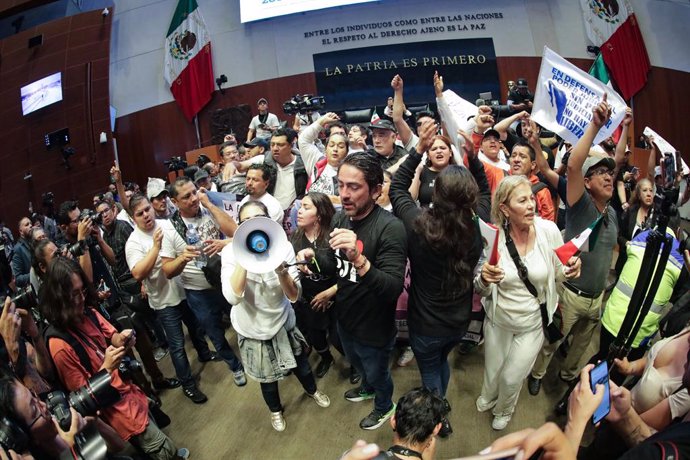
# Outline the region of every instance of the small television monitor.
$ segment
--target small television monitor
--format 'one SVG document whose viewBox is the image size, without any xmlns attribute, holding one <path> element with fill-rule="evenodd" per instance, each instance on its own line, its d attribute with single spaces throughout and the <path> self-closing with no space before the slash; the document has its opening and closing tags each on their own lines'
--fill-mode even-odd
<svg viewBox="0 0 690 460">
<path fill-rule="evenodd" d="M 57 72 L 27 85 L 21 88 L 22 110 L 23 115 L 25 116 L 42 108 L 62 100 L 62 93 L 61 72 Z"/>
</svg>

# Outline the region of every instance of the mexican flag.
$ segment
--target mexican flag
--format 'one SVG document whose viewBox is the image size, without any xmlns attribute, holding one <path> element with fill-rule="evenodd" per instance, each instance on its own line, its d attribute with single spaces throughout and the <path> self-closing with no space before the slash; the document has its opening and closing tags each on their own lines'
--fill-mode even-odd
<svg viewBox="0 0 690 460">
<path fill-rule="evenodd" d="M 597 218 L 589 227 L 566 243 L 555 250 L 557 256 L 562 263 L 566 264 L 571 257 L 581 252 L 588 252 L 594 248 L 604 216 L 602 215 Z"/>
<path fill-rule="evenodd" d="M 628 100 L 645 85 L 650 67 L 649 59 L 643 39 L 636 18 L 629 0 L 580 0 L 587 35 L 592 43 L 600 48 L 603 59 L 609 69 L 612 78 L 620 90 L 624 99 Z"/>
<path fill-rule="evenodd" d="M 188 121 L 192 121 L 193 117 L 208 103 L 214 90 L 214 85 L 211 50 L 210 36 L 198 7 L 196 0 L 179 0 L 168 31 L 165 46 L 164 75 L 173 95 Z"/>
<path fill-rule="evenodd" d="M 610 76 L 605 64 L 601 53 L 599 53 L 596 58 L 594 62 L 588 72 L 591 75 L 603 83 L 610 87 L 611 87 Z"/>
</svg>

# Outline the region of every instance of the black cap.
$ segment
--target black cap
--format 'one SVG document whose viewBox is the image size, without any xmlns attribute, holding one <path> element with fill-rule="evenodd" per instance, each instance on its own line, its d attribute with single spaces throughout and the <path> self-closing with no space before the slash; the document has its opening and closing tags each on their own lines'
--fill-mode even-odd
<svg viewBox="0 0 690 460">
<path fill-rule="evenodd" d="M 484 133 L 482 141 L 488 137 L 495 137 L 499 142 L 501 139 L 500 133 L 496 130 L 492 128 L 491 128 L 484 132 Z"/>
<path fill-rule="evenodd" d="M 386 119 L 379 118 L 373 122 L 370 123 L 369 127 L 372 129 L 380 129 L 389 130 L 395 132 L 397 132 L 396 128 L 392 122 Z"/>
<path fill-rule="evenodd" d="M 269 144 L 268 142 L 265 138 L 259 137 L 255 137 L 250 141 L 243 144 L 245 147 L 252 148 L 258 146 L 262 147 L 266 150 L 270 149 L 269 148 Z"/>
<path fill-rule="evenodd" d="M 519 87 L 527 87 L 528 85 L 528 83 L 526 79 L 524 78 L 518 78 L 516 84 Z"/>
</svg>

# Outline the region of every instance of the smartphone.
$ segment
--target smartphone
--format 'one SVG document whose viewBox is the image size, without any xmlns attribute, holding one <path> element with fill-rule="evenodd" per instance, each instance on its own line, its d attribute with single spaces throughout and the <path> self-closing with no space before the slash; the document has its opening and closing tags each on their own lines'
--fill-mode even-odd
<svg viewBox="0 0 690 460">
<path fill-rule="evenodd" d="M 515 458 L 520 449 L 517 447 L 513 448 L 495 452 L 490 452 L 486 454 L 479 454 L 466 457 L 451 459 L 452 460 L 511 460 Z"/>
<path fill-rule="evenodd" d="M 596 394 L 596 384 L 604 384 L 604 397 L 600 404 L 595 411 L 592 418 L 593 425 L 599 423 L 610 411 L 610 399 L 609 376 L 609 372 L 607 362 L 605 361 L 598 364 L 592 369 L 590 371 L 590 381 L 592 392 Z"/>
<path fill-rule="evenodd" d="M 637 167 L 633 167 L 630 172 L 634 175 L 638 173 L 639 169 Z"/>
</svg>

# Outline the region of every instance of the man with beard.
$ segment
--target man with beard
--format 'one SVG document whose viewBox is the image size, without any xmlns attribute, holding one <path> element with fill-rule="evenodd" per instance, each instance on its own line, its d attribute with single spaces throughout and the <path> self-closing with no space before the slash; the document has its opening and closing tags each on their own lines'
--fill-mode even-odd
<svg viewBox="0 0 690 460">
<path fill-rule="evenodd" d="M 602 300 L 614 248 L 617 242 L 617 220 L 615 212 L 608 203 L 613 193 L 613 178 L 615 163 L 611 157 L 588 156 L 593 139 L 610 118 L 611 110 L 605 99 L 593 109 L 593 117 L 584 134 L 573 148 L 567 167 L 567 203 L 568 207 L 564 241 L 568 241 L 581 233 L 600 217 L 603 221 L 593 250 L 581 253 L 582 267 L 580 277 L 563 283 L 563 289 L 559 293 L 560 305 L 563 315 L 562 332 L 565 337 L 572 331 L 573 340 L 567 357 L 561 366 L 560 377 L 564 382 L 574 382 L 582 366 L 581 361 L 601 318 Z M 533 396 L 537 394 L 549 363 L 560 341 L 543 346 L 528 380 L 528 389 Z M 562 399 L 557 410 L 562 411 L 567 405 L 567 401 Z"/>
<path fill-rule="evenodd" d="M 262 202 L 268 210 L 270 218 L 282 225 L 284 213 L 280 202 L 267 192 L 270 183 L 270 179 L 273 174 L 269 165 L 264 163 L 260 164 L 254 164 L 249 167 L 246 176 L 246 190 L 248 195 L 244 197 L 240 203 L 240 207 L 249 200 L 258 201 Z"/>
<path fill-rule="evenodd" d="M 378 159 L 368 153 L 356 153 L 346 157 L 338 172 L 338 184 L 342 207 L 333 220 L 333 229 L 329 243 L 336 255 L 338 291 L 335 304 L 338 332 L 344 349 L 349 360 L 362 376 L 361 385 L 346 392 L 345 399 L 352 402 L 374 399 L 374 410 L 360 422 L 361 429 L 372 430 L 378 428 L 394 414 L 395 406 L 392 400 L 393 386 L 389 368 L 390 357 L 396 338 L 395 318 L 396 301 L 402 290 L 406 260 L 406 232 L 401 221 L 375 204 L 380 194 L 383 181 L 383 170 Z M 298 254 L 297 260 L 305 259 Z"/>
<path fill-rule="evenodd" d="M 30 237 L 32 229 L 31 221 L 28 217 L 24 217 L 19 220 L 18 228 L 19 238 L 17 243 L 14 247 L 14 251 L 11 261 L 11 268 L 16 281 L 16 287 L 21 288 L 29 284 L 29 275 L 31 267 L 31 246 Z"/>
</svg>

